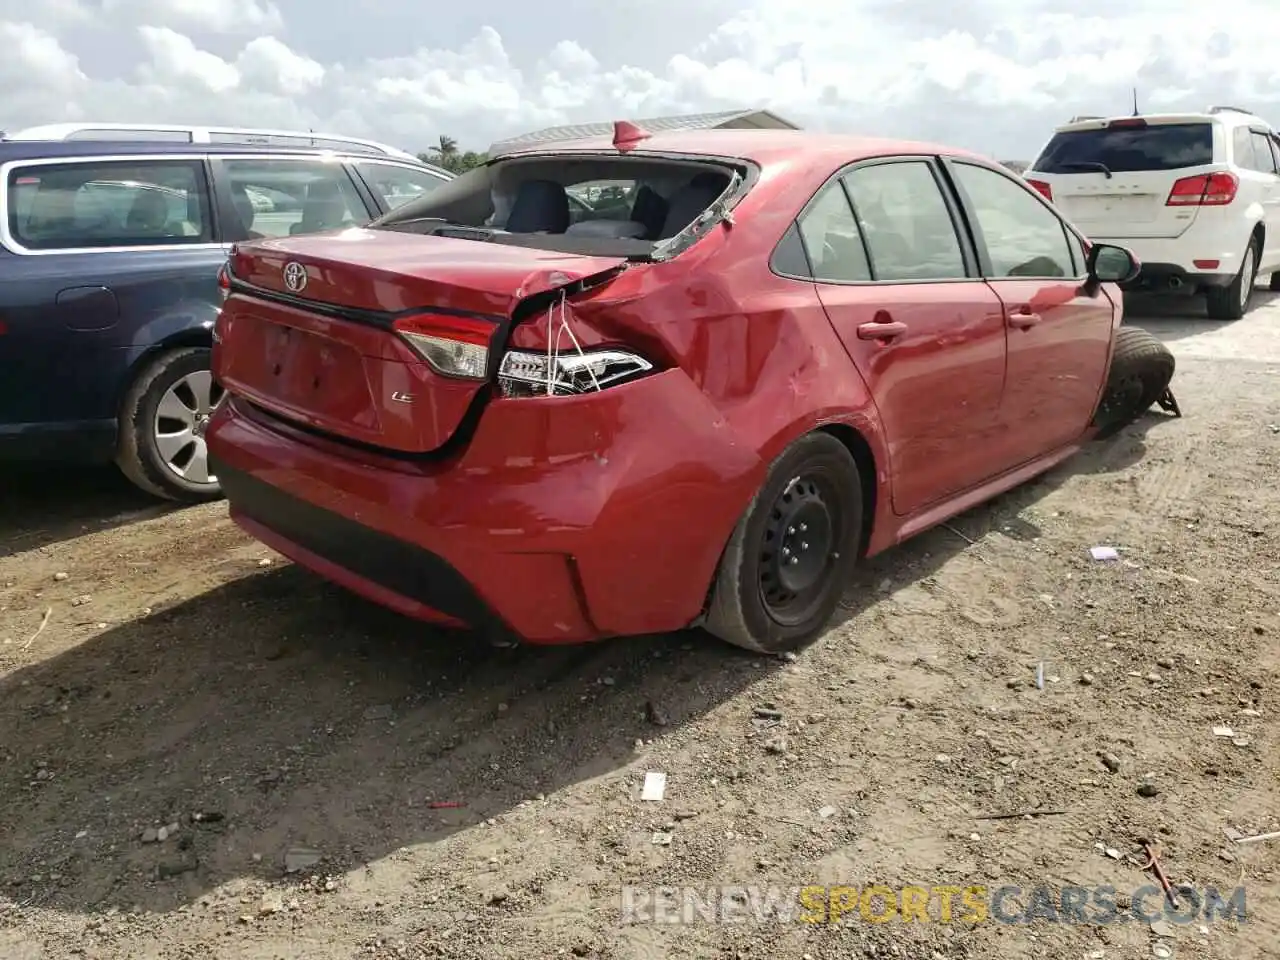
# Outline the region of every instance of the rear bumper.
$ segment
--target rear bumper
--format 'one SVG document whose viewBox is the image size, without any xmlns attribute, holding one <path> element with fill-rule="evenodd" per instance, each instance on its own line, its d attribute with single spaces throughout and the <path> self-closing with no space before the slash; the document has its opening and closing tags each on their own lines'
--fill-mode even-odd
<svg viewBox="0 0 1280 960">
<path fill-rule="evenodd" d="M 503 400 L 490 403 L 465 450 L 446 461 L 391 460 L 301 433 L 236 400 L 223 405 L 211 423 L 207 441 L 233 517 L 247 531 L 301 565 L 382 605 L 422 619 L 456 623 L 531 642 L 564 643 L 681 629 L 699 617 L 724 543 L 764 472 L 758 457 L 734 443 L 705 397 L 677 370 L 595 395 L 547 400 Z"/>
<path fill-rule="evenodd" d="M 1111 238 L 1099 236 L 1092 238 L 1099 242 L 1115 244 L 1130 249 L 1141 262 L 1140 276 L 1125 286 L 1125 290 L 1186 291 L 1230 284 L 1239 270 L 1249 235 L 1248 229 L 1238 238 L 1221 236 L 1219 231 L 1198 231 L 1194 224 L 1179 238 Z"/>
</svg>

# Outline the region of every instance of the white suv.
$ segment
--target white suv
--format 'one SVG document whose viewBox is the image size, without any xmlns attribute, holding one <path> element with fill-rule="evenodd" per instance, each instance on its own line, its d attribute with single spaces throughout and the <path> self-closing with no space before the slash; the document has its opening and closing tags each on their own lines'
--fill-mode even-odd
<svg viewBox="0 0 1280 960">
<path fill-rule="evenodd" d="M 1271 126 L 1253 114 L 1231 107 L 1211 107 L 1204 113 L 1078 119 L 1059 128 L 1024 177 L 1092 239 L 1126 246 L 1143 262 L 1134 288 L 1204 294 L 1210 318 L 1228 320 L 1244 316 L 1259 272 L 1268 279 L 1272 290 L 1280 290 L 1280 141 Z"/>
</svg>

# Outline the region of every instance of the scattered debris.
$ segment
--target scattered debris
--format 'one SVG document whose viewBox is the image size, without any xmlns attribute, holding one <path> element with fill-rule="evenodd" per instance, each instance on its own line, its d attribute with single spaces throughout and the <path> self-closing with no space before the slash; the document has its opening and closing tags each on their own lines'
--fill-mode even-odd
<svg viewBox="0 0 1280 960">
<path fill-rule="evenodd" d="M 71 601 L 71 606 L 82 606 L 91 602 L 92 598 L 89 594 L 75 596 Z"/>
<path fill-rule="evenodd" d="M 1215 726 L 1213 729 L 1213 735 L 1216 737 L 1230 739 L 1235 736 L 1234 732 L 1229 726 Z"/>
<path fill-rule="evenodd" d="M 765 749 L 770 753 L 777 755 L 782 755 L 788 753 L 788 743 L 785 737 L 779 736 L 774 736 L 764 743 Z"/>
<path fill-rule="evenodd" d="M 1063 809 L 1032 809 L 1005 813 L 979 815 L 974 817 L 975 820 L 995 820 L 1016 819 L 1026 817 L 1039 817 L 1065 815 L 1070 811 Z"/>
<path fill-rule="evenodd" d="M 1148 858 L 1147 863 L 1140 865 L 1142 870 L 1151 870 L 1158 881 L 1170 906 L 1177 910 L 1178 905 L 1173 889 L 1161 865 L 1156 848 L 1149 842 L 1143 842 L 1143 848 Z"/>
<path fill-rule="evenodd" d="M 1164 943 L 1155 943 L 1152 948 L 1152 955 L 1158 960 L 1168 960 L 1173 957 L 1173 949 Z"/>
<path fill-rule="evenodd" d="M 49 622 L 53 608 L 49 607 L 45 612 L 38 628 L 35 632 L 25 643 L 22 648 L 24 652 L 29 649 L 46 628 Z"/>
<path fill-rule="evenodd" d="M 1176 937 L 1176 931 L 1173 925 L 1169 921 L 1163 920 L 1157 920 L 1150 924 L 1151 933 L 1157 937 L 1172 938 Z"/>
<path fill-rule="evenodd" d="M 1036 671 L 1036 683 L 1037 689 L 1042 690 L 1044 689 L 1045 683 L 1044 662 L 1042 661 L 1038 663 Z"/>
<path fill-rule="evenodd" d="M 1119 552 L 1115 547 L 1107 546 L 1095 546 L 1090 548 L 1090 554 L 1095 561 L 1113 561 L 1119 559 Z"/>
<path fill-rule="evenodd" d="M 284 861 L 286 873 L 292 874 L 301 872 L 323 861 L 323 856 L 318 850 L 301 847 L 293 847 L 286 852 Z"/>
<path fill-rule="evenodd" d="M 1114 755 L 1108 752 L 1100 751 L 1098 755 L 1104 767 L 1113 774 L 1119 772 L 1121 765 L 1120 760 Z"/>
<path fill-rule="evenodd" d="M 673 834 L 666 832 L 656 832 L 652 834 L 651 841 L 654 845 L 661 846 L 670 846 L 673 839 Z"/>
<path fill-rule="evenodd" d="M 783 713 L 771 706 L 758 706 L 753 709 L 753 716 L 759 719 L 779 721 L 783 719 Z"/>
<path fill-rule="evenodd" d="M 664 799 L 667 779 L 666 772 L 648 771 L 645 776 L 640 796 L 641 801 L 657 802 Z"/>
<path fill-rule="evenodd" d="M 432 801 L 427 804 L 428 809 L 456 809 L 465 807 L 465 803 L 460 801 Z"/>
<path fill-rule="evenodd" d="M 1280 840 L 1280 831 L 1244 837 L 1238 837 L 1234 838 L 1234 842 L 1238 844 L 1247 844 L 1259 842 L 1266 842 Z"/>
<path fill-rule="evenodd" d="M 829 805 L 823 807 L 818 810 L 818 815 L 820 819 L 825 820 L 835 816 L 839 812 L 837 807 Z"/>
<path fill-rule="evenodd" d="M 55 573 L 54 580 L 60 582 L 66 581 L 69 577 L 68 573 L 62 571 Z"/>
<path fill-rule="evenodd" d="M 656 726 L 666 726 L 670 723 L 670 719 L 658 704 L 651 700 L 646 702 L 646 718 L 648 722 Z"/>
<path fill-rule="evenodd" d="M 1157 786 L 1147 780 L 1138 785 L 1136 792 L 1138 796 L 1145 798 L 1153 798 L 1159 795 L 1159 790 Z"/>
</svg>

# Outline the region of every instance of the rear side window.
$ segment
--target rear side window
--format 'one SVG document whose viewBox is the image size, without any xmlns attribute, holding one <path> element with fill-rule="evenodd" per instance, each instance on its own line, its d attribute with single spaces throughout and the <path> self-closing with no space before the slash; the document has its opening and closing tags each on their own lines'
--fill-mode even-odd
<svg viewBox="0 0 1280 960">
<path fill-rule="evenodd" d="M 430 172 L 400 165 L 370 161 L 358 161 L 355 165 L 361 177 L 386 205 L 388 210 L 393 210 L 410 201 L 422 198 L 444 183 L 445 179 Z"/>
<path fill-rule="evenodd" d="M 968 275 L 952 217 L 929 164 L 914 160 L 879 164 L 853 170 L 843 178 L 855 212 L 859 229 L 866 242 L 872 274 L 876 280 L 892 282 L 959 279 Z"/>
<path fill-rule="evenodd" d="M 1276 160 L 1272 152 L 1270 136 L 1252 130 L 1250 134 L 1254 148 L 1255 169 L 1260 172 L 1273 174 L 1277 172 Z"/>
<path fill-rule="evenodd" d="M 1114 172 L 1165 171 L 1213 163 L 1213 126 L 1209 123 L 1186 123 L 1082 130 L 1057 133 L 1032 166 L 1033 170 L 1050 174 L 1082 173 L 1104 169 Z"/>
<path fill-rule="evenodd" d="M 20 245 L 31 250 L 61 250 L 213 243 L 206 181 L 200 161 L 113 161 L 25 167 L 11 170 L 6 185 L 9 235 Z"/>
<path fill-rule="evenodd" d="M 229 237 L 236 239 L 274 238 L 340 229 L 365 224 L 369 219 L 369 214 L 346 169 L 340 164 L 306 160 L 255 159 L 224 161 L 223 167 L 239 223 L 230 225 Z"/>
<path fill-rule="evenodd" d="M 812 277 L 817 281 L 842 282 L 870 281 L 872 277 L 862 237 L 844 189 L 838 181 L 828 185 L 798 221 L 799 232 L 812 269 Z"/>
</svg>

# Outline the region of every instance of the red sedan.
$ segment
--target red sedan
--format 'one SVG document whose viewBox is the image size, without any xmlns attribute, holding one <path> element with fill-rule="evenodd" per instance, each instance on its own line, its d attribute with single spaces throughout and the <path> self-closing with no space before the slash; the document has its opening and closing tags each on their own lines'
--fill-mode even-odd
<svg viewBox="0 0 1280 960">
<path fill-rule="evenodd" d="M 831 618 L 853 564 L 1053 467 L 1101 430 L 1125 424 L 1168 395 L 1173 359 L 1154 338 L 1122 325 L 1121 283 L 1138 267 L 1126 249 L 1088 242 L 1026 183 L 986 158 L 939 146 L 774 130 L 649 134 L 620 122 L 615 137 L 546 146 L 497 159 L 360 230 L 254 241 L 234 250 L 222 278 L 226 299 L 215 330 L 214 371 L 227 393 L 208 426 L 207 443 L 234 519 L 254 536 L 306 568 L 404 614 L 535 643 L 567 643 L 698 626 L 749 650 L 780 653 L 816 637 Z"/>
</svg>

